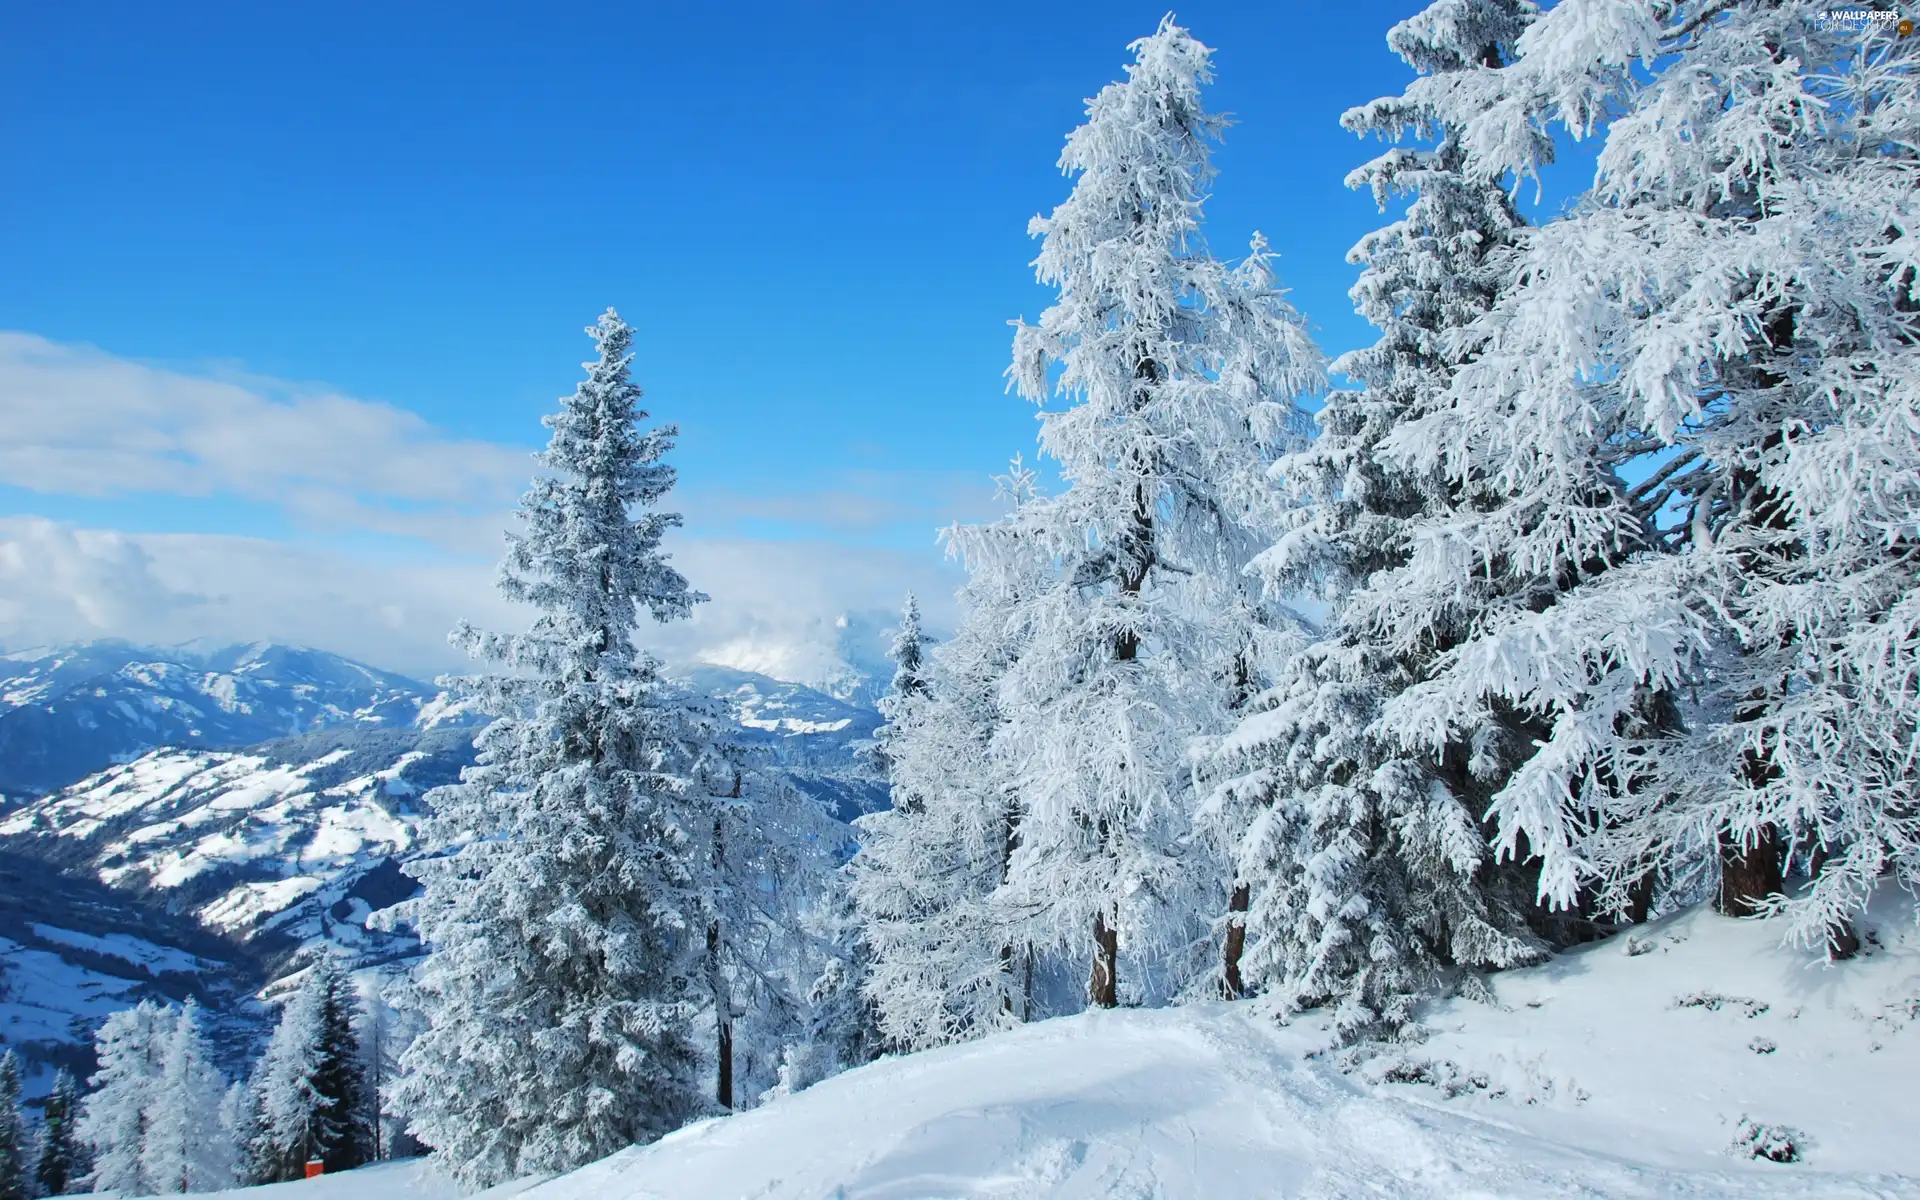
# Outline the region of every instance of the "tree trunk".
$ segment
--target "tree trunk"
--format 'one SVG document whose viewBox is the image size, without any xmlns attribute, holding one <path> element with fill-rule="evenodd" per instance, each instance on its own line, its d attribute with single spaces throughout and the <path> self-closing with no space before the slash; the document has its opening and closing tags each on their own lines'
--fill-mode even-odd
<svg viewBox="0 0 1920 1200">
<path fill-rule="evenodd" d="M 1019 845 L 1019 819 L 1016 806 L 1009 798 L 1002 810 L 1002 856 L 1000 883 L 1004 888 L 1011 876 L 1011 859 Z M 1000 952 L 1003 1012 L 1013 1016 L 1015 1011 L 1013 976 L 1016 946 L 1010 941 L 1002 945 Z M 1023 1022 L 1030 1018 L 1028 1012 L 1024 1011 L 1018 1017 Z M 1029 983 L 1026 990 L 1030 993 L 1030 950 L 1028 960 Z"/>
<path fill-rule="evenodd" d="M 1627 921 L 1631 924 L 1644 924 L 1650 917 L 1656 888 L 1656 872 L 1649 870 L 1636 879 L 1629 890 L 1628 906 L 1625 915 Z"/>
<path fill-rule="evenodd" d="M 1229 909 L 1230 916 L 1225 938 L 1223 968 L 1225 998 L 1232 1000 L 1241 998 L 1245 994 L 1240 964 L 1244 949 L 1246 933 L 1245 915 L 1250 908 L 1250 884 L 1243 882 L 1236 885 L 1231 895 Z"/>
<path fill-rule="evenodd" d="M 717 1065 L 716 1100 L 723 1109 L 732 1110 L 734 1084 L 731 1000 L 724 973 L 723 952 L 723 932 L 718 913 L 709 922 L 707 933 L 708 970 L 716 1021 L 716 1053 Z M 723 887 L 725 866 L 724 817 L 716 817 L 713 830 L 713 877 L 716 888 Z M 729 799 L 739 799 L 742 793 L 742 777 L 737 770 L 733 776 Z"/>
<path fill-rule="evenodd" d="M 707 933 L 708 971 L 716 1022 L 717 1054 L 716 1100 L 722 1108 L 730 1110 L 733 1106 L 733 1041 L 731 1025 L 731 1004 L 721 964 L 722 931 L 720 922 L 716 919 L 709 922 Z"/>
<path fill-rule="evenodd" d="M 717 1040 L 717 1078 L 716 1099 L 720 1106 L 728 1110 L 733 1109 L 733 1079 L 734 1075 L 733 1054 L 733 1037 L 730 1012 L 722 1015 L 718 1023 Z"/>
<path fill-rule="evenodd" d="M 1827 932 L 1827 949 L 1830 961 L 1842 961 L 1854 957 L 1861 950 L 1861 942 L 1853 923 L 1844 917 L 1829 925 Z M 1813 880 L 1818 878 L 1829 856 L 1827 845 L 1822 841 L 1814 846 L 1809 857 L 1809 875 Z"/>
<path fill-rule="evenodd" d="M 1033 1021 L 1034 952 L 1030 944 L 1024 949 L 1024 961 L 1021 1021 L 1026 1022 Z"/>
<path fill-rule="evenodd" d="M 1765 826 L 1753 844 L 1743 846 L 1724 830 L 1720 834 L 1722 881 L 1716 906 L 1719 912 L 1732 916 L 1752 915 L 1761 901 L 1782 891 L 1784 886 L 1781 839 L 1777 827 Z"/>
<path fill-rule="evenodd" d="M 1107 922 L 1107 911 L 1103 909 L 1095 914 L 1093 930 L 1094 936 L 1094 959 L 1088 987 L 1090 1005 L 1102 1008 L 1117 1007 L 1117 970 L 1118 932 Z"/>
</svg>

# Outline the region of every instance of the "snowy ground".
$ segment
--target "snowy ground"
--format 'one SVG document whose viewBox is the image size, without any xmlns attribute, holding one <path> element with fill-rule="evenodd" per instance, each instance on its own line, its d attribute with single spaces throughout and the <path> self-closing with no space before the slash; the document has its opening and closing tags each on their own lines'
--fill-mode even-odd
<svg viewBox="0 0 1920 1200">
<path fill-rule="evenodd" d="M 1920 950 L 1910 906 L 1879 913 L 1877 943 L 1863 959 L 1831 969 L 1776 947 L 1771 929 L 1695 911 L 1497 980 L 1493 1004 L 1449 1001 L 1431 1015 L 1432 1037 L 1341 1071 L 1312 1020 L 1279 1029 L 1241 1005 L 1098 1013 L 1037 1024 L 970 1045 L 876 1063 L 736 1117 L 704 1123 L 558 1179 L 487 1193 L 533 1200 L 879 1200 L 1154 1197 L 1920 1197 L 1920 1141 L 1913 1129 L 1920 1053 Z M 446 1186 L 407 1165 L 244 1193 L 249 1200 L 450 1200 Z M 1742 1120 L 1795 1129 L 1803 1161 L 1776 1164 L 1728 1152 Z"/>
</svg>

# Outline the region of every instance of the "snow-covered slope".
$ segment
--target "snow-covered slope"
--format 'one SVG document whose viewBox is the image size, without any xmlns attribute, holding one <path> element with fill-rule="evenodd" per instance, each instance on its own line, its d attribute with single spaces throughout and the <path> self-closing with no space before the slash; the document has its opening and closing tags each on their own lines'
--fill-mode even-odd
<svg viewBox="0 0 1920 1200">
<path fill-rule="evenodd" d="M 1530 1128 L 1545 1136 L 1605 1153 L 1631 1146 L 1637 1158 L 1678 1167 L 1762 1130 L 1791 1131 L 1800 1155 L 1813 1167 L 1920 1174 L 1920 1143 L 1911 1132 L 1920 1107 L 1920 942 L 1912 901 L 1888 887 L 1863 927 L 1871 939 L 1861 959 L 1832 966 L 1778 945 L 1778 925 L 1727 919 L 1701 907 L 1569 953 L 1539 968 L 1494 976 L 1492 1004 L 1453 1000 L 1435 1007 L 1424 1022 L 1432 1034 L 1424 1044 L 1366 1063 L 1368 1077 L 1423 1080 L 1417 1090 L 1451 1108 L 1499 1120 L 1523 1108 Z"/>
<path fill-rule="evenodd" d="M 1492 1004 L 1452 1000 L 1432 1014 L 1432 1040 L 1373 1057 L 1348 1072 L 1313 1018 L 1279 1028 L 1245 1004 L 1089 1014 L 1036 1024 L 976 1043 L 872 1064 L 742 1115 L 702 1124 L 525 1192 L 529 1200 L 634 1200 L 681 1197 L 779 1198 L 1368 1196 L 1373 1197 L 1920 1197 L 1920 1142 L 1911 1132 L 1920 1068 L 1920 966 L 1911 905 L 1885 911 L 1873 954 L 1841 967 L 1808 966 L 1805 956 L 1779 949 L 1772 929 L 1697 911 L 1568 955 L 1546 967 L 1498 976 Z M 1803 1161 L 1781 1164 L 1731 1152 L 1743 1121 L 1799 1129 Z"/>
<path fill-rule="evenodd" d="M 60 874 L 38 859 L 0 849 L 0 1045 L 17 1052 L 26 1063 L 26 1091 L 33 1096 L 46 1091 L 55 1065 L 84 1072 L 90 1065 L 82 1046 L 105 1015 L 146 998 L 176 1000 L 195 994 L 210 1007 L 231 1009 L 248 990 L 254 971 L 246 953 L 188 920 L 161 910 L 138 909 L 97 881 Z"/>
<path fill-rule="evenodd" d="M 272 935 L 282 947 L 319 940 L 362 953 L 383 950 L 393 936 L 366 929 L 367 916 L 412 892 L 396 865 L 416 847 L 422 792 L 453 779 L 473 757 L 471 728 L 431 730 L 336 730 L 241 751 L 159 750 L 29 804 L 0 820 L 0 837 L 41 857 L 93 875 L 112 887 L 160 898 L 170 909 L 191 913 L 204 927 L 244 942 Z"/>
<path fill-rule="evenodd" d="M 0 658 L 0 795 L 15 797 L 42 794 L 160 746 L 237 747 L 344 725 L 379 729 L 411 726 L 434 699 L 435 691 L 415 681 L 320 651 L 266 643 L 209 648 L 190 647 L 150 648 L 114 642 L 98 642 Z"/>
<path fill-rule="evenodd" d="M 1038 1023 L 973 1043 L 874 1063 L 737 1116 L 704 1122 L 550 1181 L 519 1181 L 483 1195 L 531 1200 L 853 1200 L 1330 1197 L 1408 1198 L 1689 1197 L 1891 1200 L 1920 1197 L 1920 1141 L 1910 1133 L 1920 1052 L 1920 949 L 1911 901 L 1885 897 L 1865 956 L 1832 969 L 1778 946 L 1773 929 L 1696 910 L 1567 955 L 1547 966 L 1497 976 L 1490 1001 L 1449 1000 L 1429 1013 L 1429 1040 L 1365 1055 L 1329 1051 L 1325 1028 L 1310 1016 L 1279 1027 L 1250 1003 L 1093 1013 Z M 237 1200 L 408 1200 L 452 1193 L 417 1164 L 396 1164 L 321 1180 L 225 1193 Z M 1738 1137 L 1743 1120 L 1798 1129 L 1801 1162 L 1757 1159 Z"/>
</svg>

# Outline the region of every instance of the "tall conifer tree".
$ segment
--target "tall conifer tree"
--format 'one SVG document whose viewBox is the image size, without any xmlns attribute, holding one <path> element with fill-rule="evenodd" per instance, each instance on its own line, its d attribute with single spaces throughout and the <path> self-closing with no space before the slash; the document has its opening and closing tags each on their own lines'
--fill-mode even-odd
<svg viewBox="0 0 1920 1200">
<path fill-rule="evenodd" d="M 1441 407 L 1461 359 L 1455 335 L 1492 306 L 1504 285 L 1499 253 L 1513 244 L 1520 221 L 1500 186 L 1468 176 L 1459 127 L 1416 96 L 1384 98 L 1346 113 L 1343 123 L 1355 133 L 1428 140 L 1388 149 L 1348 178 L 1382 204 L 1408 196 L 1406 215 L 1363 239 L 1348 255 L 1363 271 L 1351 293 L 1358 311 L 1382 331 L 1378 343 L 1343 356 L 1333 368 L 1364 385 L 1362 390 L 1334 392 L 1318 415 L 1319 436 L 1277 462 L 1273 475 L 1296 501 L 1283 536 L 1254 564 L 1277 593 L 1317 593 L 1330 609 L 1319 639 L 1289 665 L 1207 767 L 1217 781 L 1206 823 L 1230 842 L 1250 895 L 1245 962 L 1227 964 L 1227 992 L 1259 991 L 1283 1008 L 1331 1004 L 1339 1027 L 1351 1036 L 1399 1027 L 1448 967 L 1504 967 L 1537 960 L 1544 948 L 1526 923 L 1532 888 L 1494 863 L 1477 820 L 1527 733 L 1511 714 L 1483 711 L 1431 751 L 1409 752 L 1376 726 L 1385 702 L 1428 675 L 1439 656 L 1466 638 L 1490 597 L 1528 585 L 1525 575 L 1476 570 L 1469 576 L 1412 573 L 1416 530 L 1474 502 L 1436 467 L 1401 467 L 1380 450 L 1401 426 Z M 1388 44 L 1424 78 L 1438 81 L 1499 67 L 1536 12 L 1527 0 L 1442 0 L 1389 31 Z"/>
<path fill-rule="evenodd" d="M 237 1183 L 238 1148 L 219 1117 L 226 1083 L 211 1062 L 210 1048 L 201 1030 L 197 1004 L 190 999 L 177 1014 L 167 1041 L 158 1089 L 148 1108 L 146 1136 L 141 1152 L 143 1173 L 157 1194 L 172 1194 L 223 1190 Z"/>
<path fill-rule="evenodd" d="M 362 1165 L 372 1158 L 372 1102 L 367 1093 L 354 1021 L 358 1012 L 357 994 L 351 980 L 330 957 L 322 957 L 311 968 L 283 1010 L 281 1020 L 255 1075 L 257 1126 L 252 1156 L 253 1170 L 263 1181 L 299 1179 L 309 1161 L 320 1160 L 330 1172 Z"/>
<path fill-rule="evenodd" d="M 1451 410 L 1409 428 L 1388 453 L 1461 479 L 1499 478 L 1511 497 L 1452 535 L 1486 555 L 1555 564 L 1563 596 L 1490 614 L 1431 686 L 1390 717 L 1415 740 L 1433 740 L 1465 708 L 1489 702 L 1543 714 L 1547 736 L 1491 804 L 1503 844 L 1540 854 L 1544 897 L 1568 905 L 1594 884 L 1618 908 L 1656 870 L 1679 895 L 1717 881 L 1720 906 L 1734 915 L 1786 910 L 1793 935 L 1843 956 L 1855 943 L 1848 922 L 1885 871 L 1920 880 L 1911 731 L 1920 706 L 1914 501 L 1919 272 L 1914 256 L 1916 44 L 1828 19 L 1811 0 L 1732 5 L 1705 0 L 1653 6 L 1561 0 L 1521 38 L 1513 67 L 1431 95 L 1465 131 L 1472 168 L 1486 180 L 1535 172 L 1554 128 L 1606 135 L 1593 190 L 1576 210 L 1528 235 L 1509 268 L 1517 283 L 1469 334 L 1475 359 L 1454 381 Z M 1790 855 L 1813 885 L 1791 898 L 1785 885 Z"/>
<path fill-rule="evenodd" d="M 1021 939 L 1017 916 L 1002 904 L 1013 850 L 1019 845 L 1021 810 L 998 747 L 1005 728 L 999 701 L 1000 684 L 1025 633 L 1028 601 L 1047 585 L 1052 565 L 1018 517 L 1019 507 L 1034 498 L 1033 475 L 1018 459 L 998 483 L 1015 510 L 1005 521 L 948 530 L 950 551 L 992 559 L 993 569 L 974 571 L 959 594 L 962 617 L 954 636 L 924 655 L 918 672 L 896 672 L 897 689 L 886 701 L 885 743 L 892 801 L 890 810 L 860 818 L 863 845 L 849 865 L 851 891 L 863 937 L 873 956 L 864 986 L 888 1048 L 911 1051 L 975 1037 L 1029 1018 L 1032 947 Z"/>
<path fill-rule="evenodd" d="M 93 1190 L 136 1195 L 156 1190 L 143 1171 L 142 1158 L 151 1108 L 160 1091 L 167 1044 L 178 1014 L 172 1009 L 145 999 L 132 1008 L 110 1014 L 96 1034 L 95 1053 L 99 1068 L 89 1081 L 92 1089 L 86 1098 L 77 1133 L 91 1150 L 92 1165 L 89 1182 Z"/>
<path fill-rule="evenodd" d="M 0 1200 L 26 1200 L 33 1176 L 28 1168 L 25 1129 L 20 1106 L 22 1087 L 18 1059 L 12 1050 L 0 1054 Z"/>
<path fill-rule="evenodd" d="M 1091 961 L 1087 998 L 1098 1007 L 1120 1002 L 1122 954 L 1142 964 L 1184 953 L 1197 937 L 1191 919 L 1227 892 L 1231 869 L 1187 837 L 1194 807 L 1185 753 L 1191 737 L 1223 733 L 1235 705 L 1262 686 L 1292 630 L 1242 573 L 1277 528 L 1279 500 L 1265 478 L 1272 456 L 1301 436 L 1297 397 L 1324 384 L 1323 359 L 1275 282 L 1263 242 L 1238 269 L 1210 257 L 1201 234 L 1201 205 L 1212 177 L 1211 148 L 1226 124 L 1201 104 L 1212 52 L 1170 21 L 1134 44 L 1126 78 L 1088 101 L 1086 123 L 1070 135 L 1059 165 L 1076 179 L 1070 198 L 1030 228 L 1042 240 L 1035 271 L 1059 296 L 1035 326 L 1018 324 L 1009 376 L 1021 395 L 1042 405 L 1040 445 L 1066 482 L 1063 491 L 1022 504 L 1018 512 L 1055 576 L 1029 603 L 1028 640 L 1020 645 L 999 691 L 1006 718 L 1001 747 L 1022 817 L 1007 890 L 1008 912 L 1022 911 L 1020 943 L 1081 947 Z M 1004 571 L 985 542 L 962 546 L 971 571 Z"/>
<path fill-rule="evenodd" d="M 48 1097 L 35 1177 L 40 1193 L 50 1197 L 68 1194 L 85 1174 L 85 1163 L 76 1128 L 79 1111 L 78 1090 L 73 1076 L 64 1069 L 57 1071 Z"/>
<path fill-rule="evenodd" d="M 665 1134 L 706 1108 L 688 1027 L 701 998 L 694 988 L 709 927 L 699 885 L 713 846 L 711 745 L 653 659 L 633 644 L 641 609 L 660 622 L 685 618 L 701 598 L 668 563 L 660 542 L 680 518 L 657 508 L 676 478 L 664 461 L 676 430 L 641 430 L 640 389 L 630 380 L 631 329 L 610 310 L 588 332 L 600 349 L 584 381 L 545 422 L 553 432 L 540 477 L 520 504 L 525 532 L 511 536 L 499 587 L 538 613 L 525 634 L 497 636 L 461 625 L 453 639 L 501 673 L 447 682 L 496 718 L 479 739 L 481 763 L 435 795 L 434 829 L 446 853 L 411 866 L 426 888 L 411 910 L 430 948 L 413 992 L 430 1025 L 407 1049 L 393 1100 L 452 1175 L 471 1185 L 489 1185 L 529 1173 L 561 1171 Z"/>
</svg>

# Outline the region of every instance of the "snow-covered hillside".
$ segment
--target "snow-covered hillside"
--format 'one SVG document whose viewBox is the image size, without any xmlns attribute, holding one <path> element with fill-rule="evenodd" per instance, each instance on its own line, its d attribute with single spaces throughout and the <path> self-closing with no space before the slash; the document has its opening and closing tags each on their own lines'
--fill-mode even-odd
<svg viewBox="0 0 1920 1200">
<path fill-rule="evenodd" d="M 454 778 L 473 758 L 473 727 L 423 729 L 344 727 L 236 751 L 158 749 L 29 803 L 0 819 L 0 839 L 48 861 L 87 873 L 114 887 L 161 898 L 169 908 L 190 913 L 208 929 L 248 942 L 270 935 L 281 949 L 321 940 L 360 954 L 388 950 L 393 935 L 367 929 L 367 918 L 413 890 L 397 867 L 417 848 L 423 793 Z M 850 816 L 884 802 L 884 793 L 854 752 L 878 724 L 877 714 L 800 686 L 721 668 L 700 668 L 691 682 L 727 703 L 750 743 L 762 745 L 793 780 L 835 811 Z M 439 709 L 428 705 L 422 723 L 431 724 Z"/>
<path fill-rule="evenodd" d="M 887 793 L 872 764 L 861 758 L 860 749 L 870 742 L 882 719 L 874 709 L 798 684 L 747 671 L 710 665 L 689 668 L 684 675 L 688 687 L 724 702 L 741 729 L 743 743 L 762 749 L 795 783 L 844 820 L 886 806 Z"/>
<path fill-rule="evenodd" d="M 47 859 L 91 873 L 109 886 L 163 897 L 169 908 L 190 913 L 208 929 L 246 942 L 269 934 L 296 944 L 322 939 L 353 950 L 373 950 L 390 936 L 366 931 L 366 917 L 412 891 L 394 864 L 414 848 L 423 791 L 456 778 L 461 766 L 472 761 L 470 728 L 426 732 L 342 730 L 274 743 L 245 752 L 160 750 L 24 806 L 0 821 L 0 836 Z"/>
<path fill-rule="evenodd" d="M 1920 1142 L 1912 1138 L 1913 1084 L 1920 1068 L 1920 947 L 1910 903 L 1880 909 L 1869 954 L 1833 968 L 1778 946 L 1772 928 L 1695 910 L 1568 954 L 1548 966 L 1496 976 L 1490 1001 L 1448 1000 L 1428 1016 L 1429 1040 L 1364 1058 L 1326 1052 L 1327 1034 L 1312 1016 L 1279 1028 L 1248 1004 L 1091 1013 L 1028 1026 L 978 1042 L 875 1063 L 738 1116 L 702 1123 L 539 1186 L 488 1193 L 551 1200 L 1014 1198 L 1019 1197 L 1920 1197 Z M 1756 1126 L 1793 1139 L 1801 1161 L 1770 1162 L 1745 1149 Z M 397 1200 L 414 1185 L 404 1168 L 389 1168 L 353 1196 Z M 289 1187 L 272 1200 L 326 1200 L 315 1185 Z"/>
<path fill-rule="evenodd" d="M 226 1014 L 242 1008 L 256 971 L 248 953 L 186 918 L 155 907 L 129 905 L 122 894 L 84 875 L 63 874 L 39 859 L 0 847 L 0 1043 L 24 1059 L 27 1095 L 44 1093 L 56 1065 L 86 1070 L 84 1043 L 105 1015 L 146 999 L 178 1001 L 192 994 L 223 1014 L 213 1020 L 217 1032 L 227 1028 Z M 245 1038 L 226 1040 L 237 1048 Z"/>
<path fill-rule="evenodd" d="M 101 757 L 127 728 L 101 718 L 90 728 L 120 732 L 32 760 L 42 763 L 99 759 L 104 769 L 0 812 L 0 852 L 31 877 L 61 886 L 22 885 L 0 913 L 14 918 L 18 932 L 0 934 L 0 1043 L 19 1046 L 40 1065 L 77 1053 L 106 1013 L 150 996 L 241 996 L 270 981 L 297 948 L 326 944 L 365 964 L 411 954 L 418 948 L 409 933 L 370 926 L 369 917 L 415 890 L 400 866 L 418 850 L 424 794 L 472 763 L 476 715 L 411 681 L 328 655 L 279 647 L 188 648 L 172 655 L 193 660 L 193 671 L 154 661 L 153 652 L 117 643 L 1 660 L 12 674 L 1 719 L 60 721 L 100 711 L 155 716 L 137 735 L 187 743 L 146 750 L 116 764 Z M 843 818 L 885 804 L 885 792 L 856 753 L 880 721 L 876 712 L 808 688 L 741 671 L 702 666 L 686 682 L 727 705 L 748 743 L 760 746 L 797 785 Z M 322 729 L 221 750 L 179 736 L 179 723 L 206 706 L 208 690 L 236 699 L 223 726 L 201 721 L 190 728 L 280 734 L 298 720 L 271 706 L 285 701 Z M 201 698 L 174 703 L 165 690 L 176 683 Z M 0 740 L 0 764 L 30 762 L 5 758 L 20 745 Z M 77 888 L 89 897 L 84 905 L 57 899 Z"/>
</svg>

